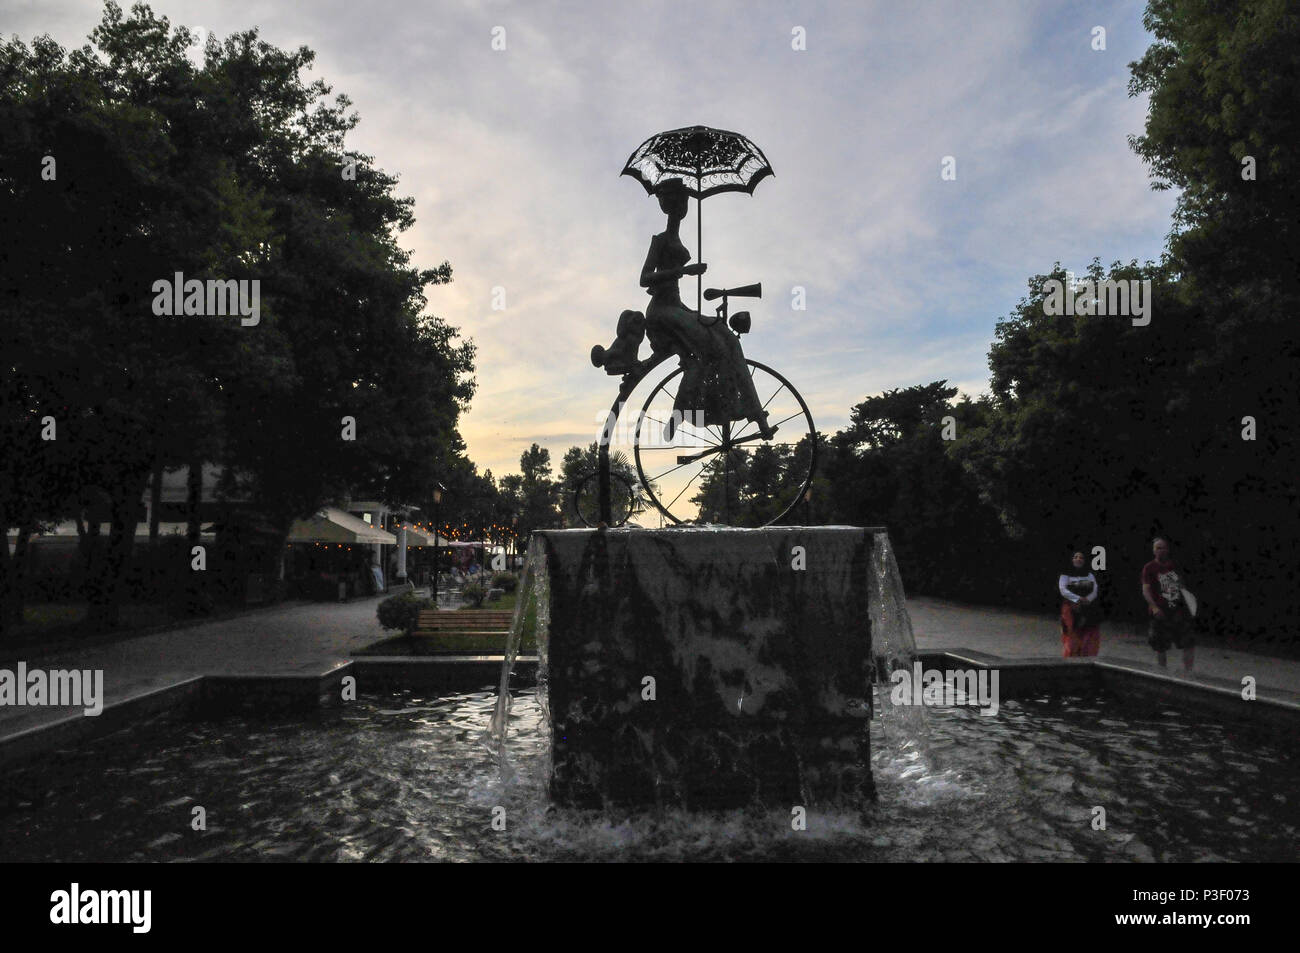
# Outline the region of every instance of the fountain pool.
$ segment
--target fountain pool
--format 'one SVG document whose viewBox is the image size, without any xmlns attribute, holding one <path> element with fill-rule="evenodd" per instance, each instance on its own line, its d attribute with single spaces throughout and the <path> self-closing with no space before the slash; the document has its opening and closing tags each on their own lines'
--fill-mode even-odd
<svg viewBox="0 0 1300 953">
<path fill-rule="evenodd" d="M 203 722 L 156 719 L 6 771 L 0 786 L 0 860 L 11 861 L 463 861 L 562 860 L 1103 861 L 1294 860 L 1300 817 L 1300 761 L 1292 748 L 1259 731 L 1215 724 L 1157 703 L 1144 707 L 1114 694 L 1037 696 L 1004 702 L 996 718 L 962 707 L 931 708 L 920 718 L 872 720 L 872 766 L 880 799 L 863 813 L 807 811 L 807 830 L 793 831 L 789 810 L 599 812 L 552 808 L 546 795 L 549 740 L 535 692 L 517 692 L 509 716 L 507 781 L 487 736 L 496 696 L 494 690 L 430 697 L 408 692 L 364 696 L 354 704 L 309 715 L 233 716 Z M 207 831 L 190 830 L 193 807 L 206 810 Z M 1106 807 L 1107 829 L 1092 829 L 1093 806 Z M 505 830 L 492 828 L 493 807 L 504 807 Z"/>
</svg>

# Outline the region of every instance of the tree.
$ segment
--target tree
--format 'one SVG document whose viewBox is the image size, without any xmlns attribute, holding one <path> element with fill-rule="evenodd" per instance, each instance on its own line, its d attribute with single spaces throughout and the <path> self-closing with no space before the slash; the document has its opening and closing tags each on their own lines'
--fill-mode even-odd
<svg viewBox="0 0 1300 953">
<path fill-rule="evenodd" d="M 0 119 L 16 134 L 0 145 L 0 177 L 4 190 L 2 318 L 8 380 L 1 416 L 25 437 L 41 419 L 52 418 L 59 436 L 36 444 L 26 462 L 45 490 L 40 501 L 11 486 L 16 513 L 30 515 L 34 505 L 51 518 L 75 513 L 82 518 L 95 568 L 86 578 L 92 625 L 115 625 L 122 573 L 130 553 L 144 485 L 157 460 L 212 435 L 211 417 L 184 413 L 211 403 L 194 391 L 203 374 L 197 359 L 219 352 L 219 342 L 205 341 L 201 323 L 161 317 L 151 310 L 151 281 L 180 269 L 194 274 L 211 257 L 215 220 L 243 199 L 221 188 L 219 167 L 183 158 L 176 143 L 195 127 L 178 119 L 179 104 L 195 94 L 194 71 L 183 54 L 189 36 L 146 14 L 125 22 L 112 3 L 92 37 L 99 53 L 88 46 L 69 55 L 45 36 L 27 47 L 16 39 L 0 45 Z M 108 544 L 100 554 L 97 529 L 104 518 L 112 523 Z M 80 505 L 88 495 L 96 497 L 93 513 Z"/>
<path fill-rule="evenodd" d="M 838 520 L 858 525 L 883 525 L 888 529 L 901 570 L 910 591 L 961 597 L 997 598 L 989 584 L 998 572 L 997 555 L 1003 539 L 994 512 L 980 500 L 978 487 L 952 450 L 952 442 L 944 439 L 946 417 L 952 416 L 958 432 L 979 422 L 984 407 L 968 399 L 953 405 L 957 390 L 942 380 L 870 396 L 851 410 L 851 425 L 832 438 L 827 477 Z"/>
<path fill-rule="evenodd" d="M 329 86 L 300 78 L 314 58 L 306 47 L 288 54 L 260 41 L 255 30 L 208 42 L 200 69 L 185 55 L 193 37 L 138 3 L 127 17 L 110 1 L 89 46 L 68 54 L 47 38 L 0 43 L 0 188 L 3 192 L 0 297 L 6 379 L 0 394 L 0 429 L 30 451 L 28 477 L 2 467 L 2 522 L 29 534 L 37 519 L 77 513 L 92 543 L 106 514 L 112 537 L 88 582 L 94 627 L 114 626 L 145 484 L 163 466 L 220 462 L 243 482 L 281 538 L 263 551 L 271 563 L 282 557 L 288 525 L 328 501 L 362 492 L 394 503 L 419 498 L 463 447 L 456 421 L 473 393 L 471 344 L 457 342 L 456 330 L 425 313 L 424 287 L 450 281 L 450 266 L 416 269 L 395 238 L 413 223 L 412 200 L 392 194 L 397 180 L 345 146 L 345 135 L 358 122 L 345 95 L 328 102 Z M 232 279 L 262 286 L 260 320 L 250 327 L 227 315 L 156 314 L 154 281 L 180 272 L 188 279 Z M 60 440 L 34 442 L 45 417 L 56 419 Z M 57 175 L 42 177 L 46 155 L 57 160 Z M 1 567 L 8 581 L 17 571 L 6 554 Z M 15 617 L 11 600 L 0 619 Z"/>
<path fill-rule="evenodd" d="M 1188 292 L 1228 301 L 1249 288 L 1277 302 L 1295 300 L 1300 284 L 1300 160 L 1294 147 L 1300 132 L 1300 117 L 1295 110 L 1297 78 L 1300 73 L 1300 20 L 1287 0 L 1226 0 L 1214 4 L 1193 0 L 1149 0 L 1143 24 L 1157 38 L 1141 59 L 1131 64 L 1130 95 L 1151 95 L 1145 132 L 1130 139 L 1135 150 L 1151 167 L 1154 189 L 1180 189 L 1171 239 L 1172 258 L 1189 282 Z"/>
<path fill-rule="evenodd" d="M 252 489 L 281 528 L 327 501 L 360 492 L 394 504 L 426 498 L 435 479 L 452 467 L 465 446 L 455 427 L 473 392 L 471 344 L 457 344 L 455 329 L 425 314 L 424 286 L 451 281 L 447 263 L 429 271 L 415 268 L 395 237 L 414 223 L 411 199 L 393 195 L 396 178 L 375 168 L 370 157 L 345 150 L 344 137 L 359 121 L 345 95 L 326 101 L 330 88 L 320 80 L 306 85 L 300 75 L 315 58 L 308 48 L 287 54 L 259 40 L 254 29 L 208 45 L 205 70 L 221 90 L 222 123 L 238 132 L 239 149 L 231 155 L 240 175 L 259 182 L 278 231 L 262 270 L 264 284 L 273 291 L 274 314 L 260 336 L 279 353 L 275 374 L 240 375 L 228 392 L 227 416 L 232 422 L 231 463 L 252 476 Z"/>
<path fill-rule="evenodd" d="M 1296 93 L 1300 64 L 1300 19 L 1286 0 L 1231 0 L 1215 4 L 1184 0 L 1151 0 L 1143 22 L 1157 39 L 1131 70 L 1130 93 L 1151 95 L 1145 132 L 1131 143 L 1151 167 L 1154 188 L 1179 188 L 1168 264 L 1182 302 L 1203 312 L 1195 349 L 1184 367 L 1179 414 L 1186 423 L 1179 454 L 1162 462 L 1190 484 L 1190 499 L 1179 505 L 1180 538 L 1209 580 L 1224 580 L 1206 602 L 1225 611 L 1234 630 L 1266 634 L 1277 630 L 1270 596 L 1288 584 L 1283 569 L 1300 562 L 1300 509 L 1294 476 L 1300 464 L 1300 381 L 1294 373 L 1300 342 L 1295 316 L 1300 309 L 1300 162 L 1293 144 L 1300 138 Z M 1259 436 L 1244 441 L 1248 416 Z"/>
<path fill-rule="evenodd" d="M 1186 472 L 1187 429 L 1185 369 L 1201 337 L 1203 315 L 1181 302 L 1166 271 L 1161 266 L 1114 263 L 1106 273 L 1095 260 L 1087 273 L 1089 281 L 1150 281 L 1156 310 L 1150 326 L 1135 325 L 1125 316 L 1046 315 L 1044 283 L 1068 280 L 1060 266 L 1029 281 L 1029 294 L 1009 317 L 999 322 L 990 355 L 992 397 L 985 420 L 959 434 L 953 450 L 976 478 L 982 498 L 995 508 L 1011 537 L 1019 541 L 1021 573 L 1049 573 L 1065 561 L 1065 550 L 1102 545 L 1114 566 L 1125 566 L 1149 548 L 1146 542 L 1154 531 L 1177 531 L 1181 519 L 1169 475 Z M 1121 588 L 1121 605 L 1134 610 L 1135 588 Z M 1102 591 L 1113 597 L 1106 577 Z M 1051 600 L 1049 589 L 1038 605 Z"/>
<path fill-rule="evenodd" d="M 556 483 L 550 479 L 551 467 L 549 451 L 535 443 L 521 454 L 519 479 L 517 483 L 509 477 L 502 479 L 502 490 L 506 491 L 506 482 L 510 481 L 509 493 L 513 494 L 518 516 L 518 530 L 521 538 L 527 539 L 534 530 L 555 527 L 561 522 L 558 507 L 560 492 Z"/>
<path fill-rule="evenodd" d="M 466 457 L 459 455 L 441 479 L 447 488 L 441 508 L 442 522 L 453 526 L 468 525 L 474 538 L 483 538 L 500 545 L 505 545 L 513 539 L 514 528 L 511 523 L 514 513 L 489 469 L 480 475 L 476 466 Z M 428 515 L 432 515 L 432 503 L 422 510 Z"/>
</svg>

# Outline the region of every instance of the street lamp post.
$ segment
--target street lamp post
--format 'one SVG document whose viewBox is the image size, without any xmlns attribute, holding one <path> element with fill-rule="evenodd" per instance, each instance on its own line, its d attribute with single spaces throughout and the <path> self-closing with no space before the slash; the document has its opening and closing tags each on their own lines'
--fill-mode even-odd
<svg viewBox="0 0 1300 953">
<path fill-rule="evenodd" d="M 440 525 L 440 507 L 442 495 L 446 488 L 439 482 L 435 482 L 433 490 L 433 498 L 434 508 L 433 512 L 434 526 L 434 556 L 433 579 L 431 588 L 432 602 L 436 609 L 438 603 L 438 586 L 440 551 L 439 539 Z"/>
</svg>

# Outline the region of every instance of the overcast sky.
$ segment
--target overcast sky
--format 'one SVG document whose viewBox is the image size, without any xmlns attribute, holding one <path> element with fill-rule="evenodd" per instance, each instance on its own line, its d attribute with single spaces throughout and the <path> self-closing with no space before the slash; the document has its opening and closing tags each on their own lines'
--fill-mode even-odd
<svg viewBox="0 0 1300 953">
<path fill-rule="evenodd" d="M 400 193 L 415 197 L 417 225 L 401 240 L 422 267 L 450 261 L 455 282 L 429 289 L 429 308 L 477 344 L 477 394 L 462 427 L 472 460 L 499 475 L 516 471 L 520 452 L 538 441 L 558 460 L 569 445 L 593 441 L 617 383 L 589 364 L 590 346 L 611 343 L 618 312 L 647 305 L 637 280 L 649 241 L 665 219 L 638 183 L 618 174 L 632 150 L 654 132 L 698 123 L 741 131 L 763 148 L 775 171 L 752 195 L 722 194 L 704 202 L 704 255 L 709 285 L 763 284 L 745 354 L 783 372 L 805 396 L 823 433 L 845 426 L 851 405 L 885 389 L 945 379 L 974 395 L 986 389 L 993 325 L 1026 293 L 1028 276 L 1048 271 L 1056 260 L 1079 272 L 1092 260 L 1155 259 L 1164 247 L 1175 194 L 1150 190 L 1147 171 L 1125 140 L 1142 129 L 1146 103 L 1127 96 L 1128 65 L 1149 46 L 1138 2 L 947 3 L 599 2 L 160 0 L 151 6 L 177 23 L 225 34 L 257 25 L 264 40 L 287 49 L 305 44 L 318 53 L 314 73 L 351 97 L 362 120 L 348 142 L 400 177 Z M 102 14 L 99 0 L 0 0 L 0 31 L 26 39 L 47 32 L 65 46 L 80 46 Z M 956 157 L 956 181 L 941 180 L 943 156 Z M 793 287 L 806 288 L 807 311 L 791 310 Z M 694 200 L 682 239 L 695 252 Z M 1105 52 L 1092 49 L 1095 26 L 1105 27 Z M 506 309 L 493 311 L 493 288 L 504 288 Z M 804 28 L 806 50 L 792 49 L 794 27 Z M 505 50 L 492 50 L 495 27 L 504 27 Z M 694 302 L 694 281 L 686 279 L 682 299 Z"/>
</svg>

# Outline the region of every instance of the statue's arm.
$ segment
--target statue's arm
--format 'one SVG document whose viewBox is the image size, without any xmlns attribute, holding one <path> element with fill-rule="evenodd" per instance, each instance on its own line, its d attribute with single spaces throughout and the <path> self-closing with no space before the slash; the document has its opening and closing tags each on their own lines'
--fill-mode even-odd
<svg viewBox="0 0 1300 953">
<path fill-rule="evenodd" d="M 656 265 L 658 257 L 658 247 L 659 241 L 657 235 L 651 242 L 647 255 L 645 259 L 640 277 L 640 285 L 643 289 L 649 287 L 656 275 Z"/>
<path fill-rule="evenodd" d="M 644 263 L 640 278 L 640 286 L 647 289 L 653 282 L 671 279 L 679 279 L 687 273 L 687 266 L 659 270 L 657 266 L 660 256 L 660 248 L 661 236 L 656 235 L 652 241 Z"/>
</svg>

